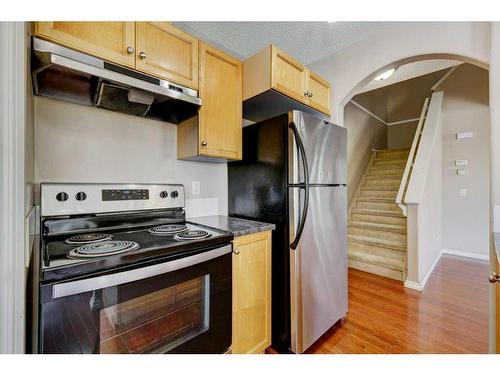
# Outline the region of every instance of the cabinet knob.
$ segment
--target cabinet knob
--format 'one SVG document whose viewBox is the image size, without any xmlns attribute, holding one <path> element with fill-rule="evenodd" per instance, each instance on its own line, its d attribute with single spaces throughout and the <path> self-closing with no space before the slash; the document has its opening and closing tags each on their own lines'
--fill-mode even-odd
<svg viewBox="0 0 500 375">
<path fill-rule="evenodd" d="M 233 252 L 236 256 L 237 255 L 240 253 L 240 250 L 236 248 L 234 250 L 233 248 Z"/>
<path fill-rule="evenodd" d="M 201 144 L 203 146 L 207 146 L 208 145 L 207 141 L 202 141 Z"/>
<path fill-rule="evenodd" d="M 146 57 L 146 53 L 142 51 L 139 53 L 139 57 L 142 59 L 145 59 Z"/>
<path fill-rule="evenodd" d="M 495 272 L 493 272 L 489 277 L 489 282 L 491 283 L 500 282 L 500 275 Z"/>
<path fill-rule="evenodd" d="M 135 51 L 136 50 L 132 47 L 131 46 L 127 47 L 127 53 L 129 54 L 133 54 Z"/>
<path fill-rule="evenodd" d="M 311 92 L 310 91 L 308 95 L 310 98 L 313 97 L 313 93 Z"/>
<path fill-rule="evenodd" d="M 304 94 L 304 96 L 309 97 L 309 91 L 305 91 Z"/>
</svg>

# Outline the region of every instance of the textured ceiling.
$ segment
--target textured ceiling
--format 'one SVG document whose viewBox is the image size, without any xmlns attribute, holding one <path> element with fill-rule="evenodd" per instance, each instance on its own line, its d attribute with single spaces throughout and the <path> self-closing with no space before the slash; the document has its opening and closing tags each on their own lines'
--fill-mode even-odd
<svg viewBox="0 0 500 375">
<path fill-rule="evenodd" d="M 368 83 L 360 92 L 364 92 L 376 89 L 414 78 L 420 76 L 461 64 L 461 62 L 456 60 L 437 59 L 433 60 L 427 60 L 415 62 L 403 65 L 397 68 L 397 69 L 393 75 L 387 79 L 382 81 L 376 81 L 374 80 Z"/>
<path fill-rule="evenodd" d="M 176 26 L 195 36 L 212 44 L 242 59 L 246 59 L 266 46 L 273 43 L 303 63 L 307 65 L 340 50 L 361 40 L 366 36 L 374 34 L 392 27 L 395 23 L 389 22 L 240 22 L 173 22 Z M 460 63 L 453 60 L 427 60 L 400 66 L 389 79 L 382 81 L 372 81 L 359 92 L 365 92 L 427 74 L 450 67 Z"/>
<path fill-rule="evenodd" d="M 362 39 L 365 35 L 380 31 L 392 24 L 387 22 L 336 22 L 332 23 L 326 22 L 173 22 L 176 26 L 202 39 L 206 40 L 227 51 L 243 59 L 247 58 L 271 43 L 276 45 L 306 65 L 318 60 L 352 44 Z"/>
</svg>

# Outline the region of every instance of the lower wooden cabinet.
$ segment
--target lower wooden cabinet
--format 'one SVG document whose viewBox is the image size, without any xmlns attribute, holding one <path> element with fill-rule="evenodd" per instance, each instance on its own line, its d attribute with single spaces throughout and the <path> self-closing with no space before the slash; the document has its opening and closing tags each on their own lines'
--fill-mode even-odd
<svg viewBox="0 0 500 375">
<path fill-rule="evenodd" d="M 271 342 L 271 231 L 266 231 L 235 238 L 233 245 L 233 321 L 232 354 L 260 353 L 270 346 Z"/>
</svg>

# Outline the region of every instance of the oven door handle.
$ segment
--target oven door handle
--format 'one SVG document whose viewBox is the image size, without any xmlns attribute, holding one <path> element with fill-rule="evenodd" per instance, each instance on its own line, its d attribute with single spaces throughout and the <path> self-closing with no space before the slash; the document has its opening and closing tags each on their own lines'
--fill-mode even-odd
<svg viewBox="0 0 500 375">
<path fill-rule="evenodd" d="M 201 263 L 205 262 L 232 252 L 232 245 L 228 245 L 209 251 L 201 253 L 195 255 L 145 267 L 86 279 L 56 284 L 52 285 L 52 299 L 74 295 L 90 291 L 102 289 L 140 280 L 175 271 Z"/>
</svg>

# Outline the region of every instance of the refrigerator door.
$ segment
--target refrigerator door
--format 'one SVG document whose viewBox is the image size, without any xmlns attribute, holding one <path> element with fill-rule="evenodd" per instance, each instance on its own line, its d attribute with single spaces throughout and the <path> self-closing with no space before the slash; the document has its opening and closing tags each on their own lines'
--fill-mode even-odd
<svg viewBox="0 0 500 375">
<path fill-rule="evenodd" d="M 289 114 L 289 123 L 294 123 L 297 130 L 297 133 L 304 148 L 309 171 L 309 183 L 314 184 L 347 184 L 347 129 L 341 126 L 335 125 L 306 113 L 298 111 L 291 111 Z M 289 133 L 289 184 L 296 184 L 304 183 L 305 178 L 304 174 L 302 157 L 297 149 L 297 141 L 291 138 L 297 137 L 291 130 Z"/>
<path fill-rule="evenodd" d="M 347 211 L 347 187 L 314 186 L 312 187 L 289 187 L 290 231 L 290 243 L 297 242 L 297 247 L 290 250 L 291 339 L 291 350 L 296 353 L 302 353 L 308 348 L 324 333 L 340 319 L 346 316 L 348 307 L 347 300 L 347 227 L 346 223 Z M 298 241 L 296 237 L 298 229 L 303 225 L 301 221 L 304 216 L 303 230 Z M 309 191 L 309 201 L 308 208 L 305 201 L 307 188 Z M 307 216 L 303 214 L 303 209 L 307 207 Z"/>
</svg>

